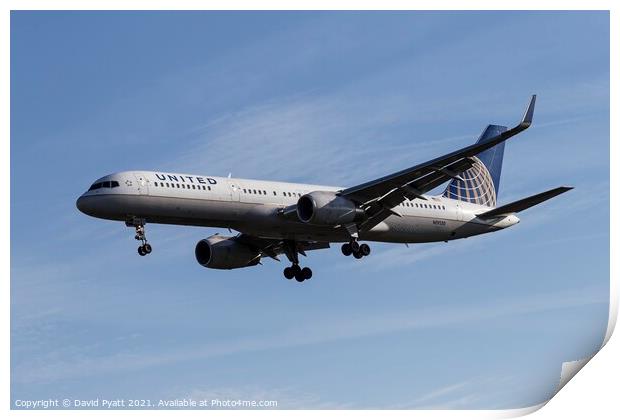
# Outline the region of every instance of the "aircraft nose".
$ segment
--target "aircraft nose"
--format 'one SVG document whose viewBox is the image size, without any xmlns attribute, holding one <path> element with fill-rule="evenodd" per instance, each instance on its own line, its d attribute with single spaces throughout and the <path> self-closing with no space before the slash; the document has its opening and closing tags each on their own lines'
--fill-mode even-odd
<svg viewBox="0 0 620 420">
<path fill-rule="evenodd" d="M 88 214 L 92 213 L 92 206 L 87 202 L 89 202 L 88 198 L 82 195 L 76 201 L 76 206 L 79 211 L 83 213 L 88 215 Z"/>
</svg>

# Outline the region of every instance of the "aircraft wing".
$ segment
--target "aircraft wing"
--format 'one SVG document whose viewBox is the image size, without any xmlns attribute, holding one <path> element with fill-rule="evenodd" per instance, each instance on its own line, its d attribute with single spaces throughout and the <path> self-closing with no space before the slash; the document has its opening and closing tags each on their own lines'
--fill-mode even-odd
<svg viewBox="0 0 620 420">
<path fill-rule="evenodd" d="M 341 191 L 339 195 L 348 198 L 357 203 L 365 210 L 368 217 L 357 229 L 364 230 L 370 229 L 392 214 L 399 215 L 392 208 L 402 203 L 406 199 L 423 198 L 422 195 L 449 180 L 453 178 L 459 178 L 459 174 L 472 167 L 473 162 L 471 158 L 527 129 L 531 125 L 537 95 L 532 95 L 523 117 L 518 125 L 500 134 L 485 141 L 468 146 L 418 165 L 391 174 Z"/>
</svg>

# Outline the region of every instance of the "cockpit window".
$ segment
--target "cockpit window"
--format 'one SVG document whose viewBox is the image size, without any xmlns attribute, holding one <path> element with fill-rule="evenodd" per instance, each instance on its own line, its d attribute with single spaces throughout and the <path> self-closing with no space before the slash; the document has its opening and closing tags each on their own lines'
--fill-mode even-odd
<svg viewBox="0 0 620 420">
<path fill-rule="evenodd" d="M 118 181 L 103 181 L 105 182 L 100 182 L 92 184 L 88 191 L 96 190 L 102 188 L 113 188 L 118 187 L 120 186 Z"/>
</svg>

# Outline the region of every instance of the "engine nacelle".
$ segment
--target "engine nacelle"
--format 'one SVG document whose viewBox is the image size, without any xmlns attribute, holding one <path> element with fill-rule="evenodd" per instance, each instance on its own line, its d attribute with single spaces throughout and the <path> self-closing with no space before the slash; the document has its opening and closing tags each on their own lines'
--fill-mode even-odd
<svg viewBox="0 0 620 420">
<path fill-rule="evenodd" d="M 231 237 L 217 235 L 213 235 L 198 242 L 195 248 L 195 253 L 196 259 L 200 265 L 208 268 L 221 269 L 230 269 L 248 267 L 258 264 L 260 260 L 259 252 L 243 244 L 240 244 Z"/>
<path fill-rule="evenodd" d="M 297 213 L 299 220 L 305 223 L 320 225 L 335 225 L 348 223 L 362 219 L 364 215 L 364 211 L 356 206 L 354 202 L 346 198 L 339 196 L 334 192 L 326 191 L 315 191 L 301 196 L 297 203 Z"/>
</svg>

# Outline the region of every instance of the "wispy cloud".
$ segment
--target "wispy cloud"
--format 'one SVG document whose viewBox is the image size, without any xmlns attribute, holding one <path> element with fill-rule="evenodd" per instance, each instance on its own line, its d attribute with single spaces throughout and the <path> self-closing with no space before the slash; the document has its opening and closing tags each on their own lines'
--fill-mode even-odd
<svg viewBox="0 0 620 420">
<path fill-rule="evenodd" d="M 439 307 L 429 307 L 418 310 L 379 314 L 363 319 L 358 318 L 348 319 L 344 317 L 336 321 L 332 319 L 316 319 L 309 323 L 296 325 L 294 329 L 286 329 L 270 336 L 250 337 L 229 341 L 221 341 L 198 348 L 190 349 L 176 348 L 169 353 L 145 352 L 136 353 L 127 351 L 95 358 L 76 348 L 74 352 L 63 351 L 41 358 L 39 363 L 28 362 L 14 367 L 13 378 L 18 383 L 50 382 L 83 376 L 98 375 L 122 371 L 140 370 L 145 368 L 245 352 L 250 352 L 323 343 L 424 328 L 439 328 L 453 325 L 474 323 L 507 316 L 567 308 L 606 302 L 606 298 L 598 289 L 584 289 L 537 295 L 517 299 L 497 301 L 484 305 L 467 305 Z"/>
</svg>

